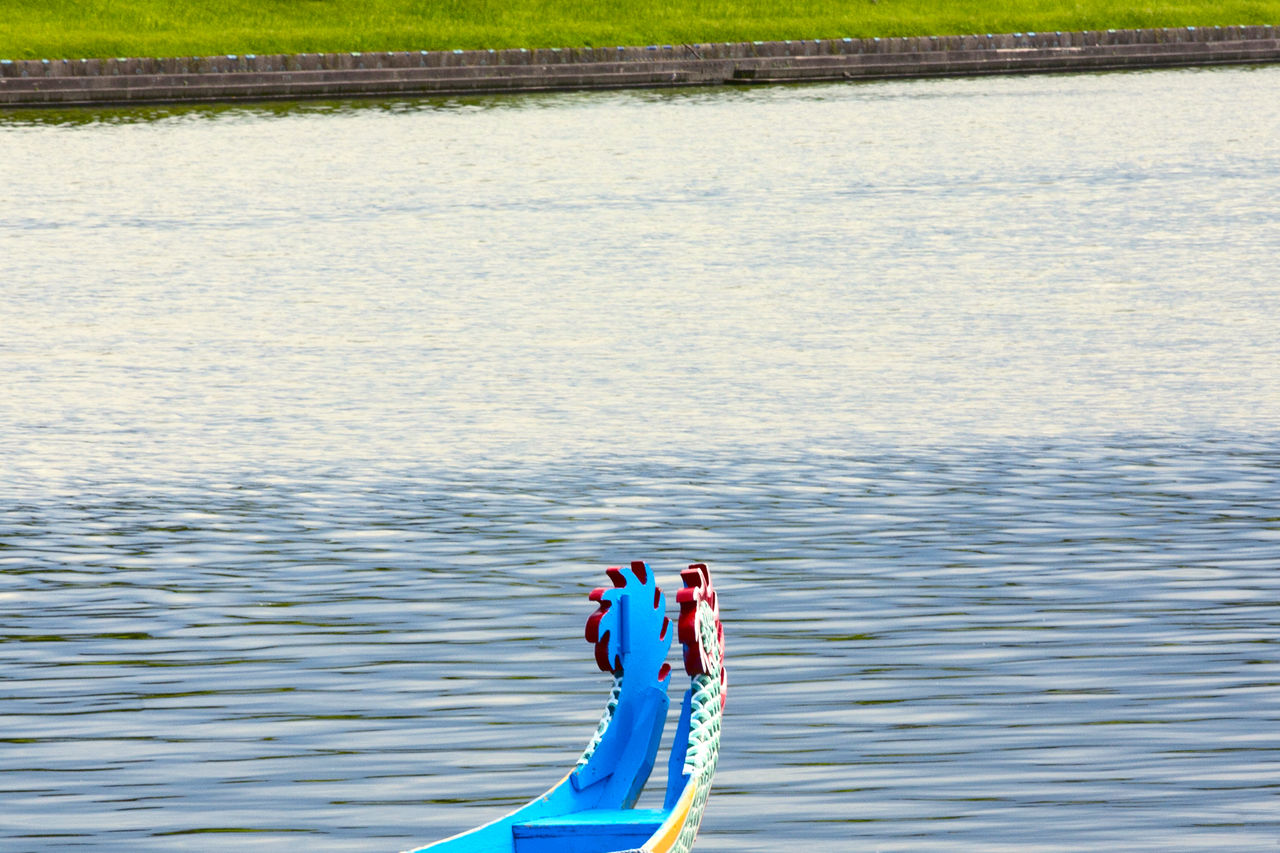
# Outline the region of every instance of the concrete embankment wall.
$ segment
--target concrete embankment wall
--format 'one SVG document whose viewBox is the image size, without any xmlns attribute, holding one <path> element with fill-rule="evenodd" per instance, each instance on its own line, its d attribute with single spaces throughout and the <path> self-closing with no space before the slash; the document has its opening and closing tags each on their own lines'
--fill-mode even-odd
<svg viewBox="0 0 1280 853">
<path fill-rule="evenodd" d="M 68 60 L 0 60 L 0 107 L 162 103 L 373 96 L 447 96 L 557 90 L 647 88 L 683 86 L 1109 70 L 1280 62 L 1280 26 L 1240 26 L 893 38 L 664 45 L 641 47 L 489 50 Z"/>
</svg>

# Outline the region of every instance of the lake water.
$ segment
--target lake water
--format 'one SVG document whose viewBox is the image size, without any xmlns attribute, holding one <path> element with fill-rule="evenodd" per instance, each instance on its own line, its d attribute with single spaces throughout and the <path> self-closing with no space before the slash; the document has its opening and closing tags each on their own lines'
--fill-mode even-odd
<svg viewBox="0 0 1280 853">
<path fill-rule="evenodd" d="M 606 565 L 647 558 L 672 596 L 683 564 L 708 561 L 722 596 L 731 684 L 719 773 L 699 851 L 1280 850 L 1280 67 L 1262 68 L 423 101 L 0 114 L 0 849 L 7 851 L 397 851 L 493 818 L 560 779 L 590 735 L 609 688 L 580 632 Z"/>
</svg>

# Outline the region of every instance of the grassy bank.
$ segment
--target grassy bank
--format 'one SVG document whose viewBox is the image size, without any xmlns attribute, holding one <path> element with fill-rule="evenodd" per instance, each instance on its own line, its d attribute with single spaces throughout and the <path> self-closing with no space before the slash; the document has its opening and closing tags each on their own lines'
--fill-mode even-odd
<svg viewBox="0 0 1280 853">
<path fill-rule="evenodd" d="M 84 0 L 0 0 L 0 57 L 13 59 L 130 56 L 181 56 L 232 53 L 276 53 L 607 45 L 941 34 L 1280 23 L 1280 0 L 883 0 L 514 0 Z"/>
</svg>

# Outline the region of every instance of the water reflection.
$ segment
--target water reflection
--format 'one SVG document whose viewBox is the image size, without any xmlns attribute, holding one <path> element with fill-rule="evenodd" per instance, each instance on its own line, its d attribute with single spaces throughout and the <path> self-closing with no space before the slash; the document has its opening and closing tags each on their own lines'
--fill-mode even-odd
<svg viewBox="0 0 1280 853">
<path fill-rule="evenodd" d="M 197 121 L 205 120 L 232 121 L 271 119 L 295 120 L 305 116 L 395 114 L 451 112 L 554 110 L 596 108 L 603 104 L 670 103 L 684 104 L 721 102 L 738 97 L 751 97 L 747 90 L 722 87 L 690 87 L 670 90 L 645 90 L 621 93 L 530 92 L 518 95 L 491 95 L 428 97 L 401 99 L 387 97 L 292 100 L 263 100 L 258 102 L 39 108 L 7 108 L 0 112 L 0 127 L 15 129 L 26 127 L 90 127 L 100 125 L 145 125 L 176 120 Z"/>
<path fill-rule="evenodd" d="M 1280 667 L 1275 654 L 1280 525 L 1270 512 L 1280 494 L 1274 448 L 1240 443 L 1124 442 L 861 456 L 725 459 L 665 467 L 621 465 L 474 476 L 436 471 L 243 485 L 164 495 L 84 494 L 75 506 L 47 504 L 4 513 L 5 657 L 9 685 L 6 800 L 100 847 L 171 849 L 181 835 L 206 849 L 234 829 L 233 843 L 266 849 L 301 831 L 325 849 L 399 848 L 498 813 L 557 777 L 589 731 L 603 692 L 579 635 L 596 566 L 645 553 L 672 583 L 680 561 L 716 553 L 735 664 L 727 749 L 701 849 L 758 849 L 807 839 L 841 849 L 868 843 L 892 849 L 1070 846 L 1149 839 L 1180 848 L 1262 844 L 1277 824 L 1263 807 L 1280 752 L 1274 703 Z M 1060 821 L 1051 838 L 1021 819 L 1027 812 Z M 47 850 L 48 826 L 11 827 L 13 841 L 30 831 Z M 1231 823 L 1230 839 L 1205 823 Z"/>
</svg>

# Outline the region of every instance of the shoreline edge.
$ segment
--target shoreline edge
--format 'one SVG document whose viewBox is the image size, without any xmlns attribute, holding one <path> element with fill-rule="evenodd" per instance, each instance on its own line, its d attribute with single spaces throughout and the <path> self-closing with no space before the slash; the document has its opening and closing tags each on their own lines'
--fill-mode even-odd
<svg viewBox="0 0 1280 853">
<path fill-rule="evenodd" d="M 506 94 L 523 92 L 731 85 L 1143 69 L 1280 62 L 1280 26 L 1258 25 L 1060 32 L 662 45 L 638 47 L 420 51 L 312 54 L 58 60 L 0 60 L 0 107 L 48 107 L 385 97 L 421 97 Z"/>
</svg>

